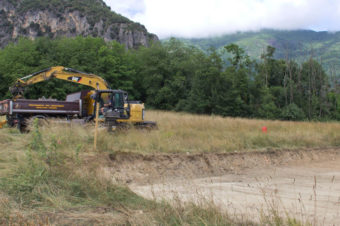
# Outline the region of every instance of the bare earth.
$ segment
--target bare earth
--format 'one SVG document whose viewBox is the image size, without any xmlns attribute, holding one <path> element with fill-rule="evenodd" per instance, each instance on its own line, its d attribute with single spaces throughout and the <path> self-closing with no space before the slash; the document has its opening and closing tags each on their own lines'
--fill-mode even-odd
<svg viewBox="0 0 340 226">
<path fill-rule="evenodd" d="M 113 174 L 115 179 L 125 181 L 134 192 L 147 198 L 160 200 L 164 199 L 172 201 L 176 200 L 208 203 L 212 202 L 223 210 L 236 216 L 256 221 L 260 220 L 261 214 L 268 214 L 268 211 L 277 211 L 278 215 L 293 217 L 303 222 L 309 222 L 315 225 L 340 225 L 340 149 L 308 149 L 304 150 L 287 150 L 229 154 L 181 155 L 165 155 L 146 157 L 139 156 L 129 157 L 130 164 L 126 164 L 124 154 L 115 156 L 111 166 L 107 170 Z"/>
</svg>

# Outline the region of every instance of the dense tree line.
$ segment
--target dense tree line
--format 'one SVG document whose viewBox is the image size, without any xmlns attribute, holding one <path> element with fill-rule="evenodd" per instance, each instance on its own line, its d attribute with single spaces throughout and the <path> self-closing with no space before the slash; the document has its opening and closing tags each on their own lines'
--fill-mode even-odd
<svg viewBox="0 0 340 226">
<path fill-rule="evenodd" d="M 340 120 L 340 100 L 339 87 L 332 83 L 320 64 L 311 58 L 300 65 L 292 60 L 273 59 L 275 48 L 268 46 L 260 61 L 251 60 L 244 50 L 235 44 L 225 46 L 225 53 L 231 56 L 226 63 L 222 54 L 213 49 L 206 53 L 194 47 L 186 45 L 174 38 L 164 43 L 156 43 L 148 48 L 142 47 L 137 50 L 128 50 L 117 42 L 105 43 L 102 38 L 78 37 L 71 39 L 66 38 L 54 40 L 46 38 L 40 38 L 34 41 L 23 39 L 16 44 L 10 44 L 0 52 L 0 97 L 4 98 L 9 97 L 8 88 L 17 78 L 53 66 L 60 65 L 99 75 L 106 79 L 112 88 L 127 90 L 130 94 L 130 99 L 136 99 L 144 101 L 148 106 L 157 109 L 183 111 L 202 114 L 213 114 L 225 116 L 294 120 Z M 63 99 L 69 93 L 77 91 L 82 88 L 73 84 L 56 80 L 52 80 L 30 87 L 26 94 L 26 98 L 37 98 L 42 96 Z"/>
</svg>

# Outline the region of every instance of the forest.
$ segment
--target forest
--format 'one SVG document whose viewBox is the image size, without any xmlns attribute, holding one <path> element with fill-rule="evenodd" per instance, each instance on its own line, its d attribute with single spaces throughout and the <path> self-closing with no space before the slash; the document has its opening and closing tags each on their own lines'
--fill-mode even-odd
<svg viewBox="0 0 340 226">
<path fill-rule="evenodd" d="M 149 47 L 141 47 L 137 49 L 127 49 L 122 45 L 116 42 L 106 42 L 101 38 L 85 37 L 51 39 L 44 37 L 35 40 L 21 39 L 15 44 L 13 43 L 0 50 L 0 99 L 10 98 L 8 89 L 16 79 L 52 66 L 63 66 L 98 75 L 104 78 L 110 85 L 112 89 L 122 89 L 129 92 L 129 99 L 140 100 L 146 103 L 147 108 L 164 110 L 189 112 L 199 114 L 254 118 L 289 120 L 340 120 L 340 89 L 338 78 L 327 75 L 319 62 L 311 57 L 306 62 L 298 63 L 292 59 L 274 59 L 275 47 L 268 46 L 261 55 L 260 60 L 251 59 L 242 48 L 235 44 L 229 44 L 219 51 L 213 48 L 206 52 L 175 39 L 154 43 Z M 49 97 L 62 100 L 67 94 L 86 88 L 62 81 L 53 80 L 30 87 L 26 92 L 25 98 Z"/>
</svg>

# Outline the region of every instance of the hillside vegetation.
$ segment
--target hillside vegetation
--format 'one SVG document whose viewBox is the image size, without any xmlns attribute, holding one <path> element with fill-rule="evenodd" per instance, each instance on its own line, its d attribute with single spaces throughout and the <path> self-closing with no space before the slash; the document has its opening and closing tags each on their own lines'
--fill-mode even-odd
<svg viewBox="0 0 340 226">
<path fill-rule="evenodd" d="M 187 43 L 198 47 L 204 50 L 208 50 L 211 46 L 222 51 L 224 46 L 233 43 L 238 45 L 245 50 L 248 55 L 253 58 L 259 60 L 261 56 L 265 51 L 267 45 L 275 47 L 276 51 L 274 55 L 276 59 L 293 59 L 299 62 L 303 62 L 311 56 L 320 61 L 328 73 L 336 73 L 339 77 L 340 63 L 340 51 L 339 47 L 340 41 L 340 32 L 317 32 L 309 30 L 281 31 L 277 30 L 263 30 L 256 32 L 240 32 L 233 34 L 217 37 L 197 39 L 180 39 Z"/>
<path fill-rule="evenodd" d="M 29 11 L 42 11 L 47 10 L 53 12 L 57 14 L 61 17 L 65 11 L 80 11 L 84 16 L 88 17 L 91 24 L 94 24 L 104 18 L 107 26 L 113 23 L 133 23 L 129 19 L 118 14 L 114 12 L 101 0 L 53 0 L 49 1 L 39 0 L 18 0 L 10 2 L 17 8 L 19 13 L 25 13 Z"/>
<path fill-rule="evenodd" d="M 316 147 L 339 146 L 340 125 L 336 123 L 303 123 L 250 120 L 203 116 L 157 111 L 152 111 L 147 114 L 147 119 L 157 120 L 159 124 L 159 130 L 148 131 L 136 130 L 123 131 L 109 134 L 104 130 L 100 132 L 98 151 L 93 151 L 93 125 L 64 124 L 51 122 L 38 126 L 37 120 L 33 123 L 30 134 L 21 134 L 15 129 L 6 128 L 0 130 L 0 223 L 5 224 L 78 224 L 97 224 L 172 225 L 194 224 L 223 225 L 257 225 L 245 216 L 240 217 L 229 213 L 223 213 L 212 203 L 206 203 L 203 199 L 200 205 L 190 203 L 184 204 L 178 201 L 170 205 L 165 202 L 157 202 L 144 199 L 131 192 L 126 186 L 114 180 L 104 169 L 109 166 L 108 155 L 123 152 L 128 154 L 137 153 L 148 155 L 163 153 L 182 153 L 186 155 L 194 153 L 218 153 L 240 151 L 252 151 L 256 149 L 263 149 L 303 147 Z M 290 225 L 302 225 L 291 219 L 281 218 L 273 213 L 261 212 L 263 224 Z M 264 125 L 268 127 L 268 132 L 264 133 L 260 130 Z"/>
<path fill-rule="evenodd" d="M 136 50 L 128 50 L 122 45 L 116 42 L 106 42 L 100 38 L 78 38 L 52 40 L 47 38 L 41 38 L 34 41 L 23 39 L 17 44 L 13 44 L 0 51 L 0 79 L 4 82 L 0 84 L 0 99 L 10 97 L 8 89 L 16 79 L 52 66 L 59 65 L 98 75 L 104 78 L 112 88 L 126 90 L 130 95 L 130 100 L 134 99 L 143 101 L 149 107 L 162 110 L 174 110 L 201 114 L 240 117 L 291 120 L 340 120 L 340 88 L 337 84 L 335 77 L 327 74 L 320 63 L 311 57 L 301 64 L 291 60 L 278 60 L 274 58 L 275 48 L 268 46 L 260 61 L 253 61 L 242 48 L 235 44 L 231 44 L 223 48 L 230 54 L 227 63 L 217 51 L 211 51 L 207 54 L 200 50 L 174 39 L 162 44 L 157 42 L 149 48 L 142 47 Z M 53 80 L 29 87 L 24 97 L 29 98 L 50 97 L 63 100 L 67 94 L 86 88 L 60 81 Z"/>
</svg>

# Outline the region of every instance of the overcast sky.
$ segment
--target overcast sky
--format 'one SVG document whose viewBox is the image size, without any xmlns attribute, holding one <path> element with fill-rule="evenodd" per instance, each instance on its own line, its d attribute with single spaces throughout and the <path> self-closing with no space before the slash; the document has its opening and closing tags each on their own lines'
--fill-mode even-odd
<svg viewBox="0 0 340 226">
<path fill-rule="evenodd" d="M 320 31 L 335 31 L 340 30 L 340 0 L 104 0 L 109 7 L 114 11 L 146 26 L 149 32 L 155 33 L 161 38 L 166 38 L 171 36 L 192 38 L 193 37 L 206 37 L 230 33 L 238 31 L 255 31 L 263 28 L 284 29 L 310 29 Z"/>
</svg>

